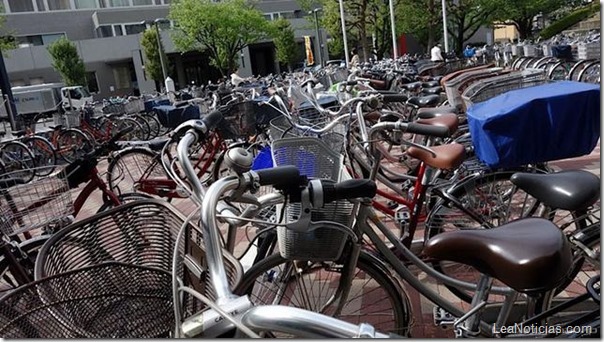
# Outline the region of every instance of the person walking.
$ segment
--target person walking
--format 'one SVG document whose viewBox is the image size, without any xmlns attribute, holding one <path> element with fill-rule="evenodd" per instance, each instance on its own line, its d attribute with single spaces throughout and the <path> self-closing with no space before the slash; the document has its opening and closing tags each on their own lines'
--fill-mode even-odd
<svg viewBox="0 0 604 342">
<path fill-rule="evenodd" d="M 358 66 L 360 61 L 359 59 L 358 52 L 356 48 L 353 48 L 351 52 L 352 54 L 352 56 L 350 62 L 350 66 L 352 67 L 356 67 Z"/>
<path fill-rule="evenodd" d="M 444 62 L 444 59 L 442 55 L 442 52 L 440 43 L 436 45 L 431 49 L 431 61 L 434 62 Z"/>
</svg>

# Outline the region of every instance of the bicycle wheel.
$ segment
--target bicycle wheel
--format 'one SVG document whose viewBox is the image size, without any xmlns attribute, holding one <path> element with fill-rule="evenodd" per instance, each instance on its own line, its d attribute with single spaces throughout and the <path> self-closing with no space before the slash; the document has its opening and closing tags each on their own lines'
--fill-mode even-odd
<svg viewBox="0 0 604 342">
<path fill-rule="evenodd" d="M 131 118 L 123 118 L 116 121 L 116 128 L 114 133 L 112 133 L 112 136 L 119 132 L 128 127 L 132 127 L 134 129 L 122 137 L 121 140 L 128 141 L 145 140 L 145 134 L 143 129 L 139 123 L 135 120 Z"/>
<path fill-rule="evenodd" d="M 169 179 L 161 164 L 157 154 L 146 148 L 130 148 L 121 151 L 116 154 L 108 165 L 107 172 L 107 182 L 110 190 L 118 194 L 141 191 L 137 188 L 140 180 L 150 178 Z"/>
<path fill-rule="evenodd" d="M 409 319 L 408 300 L 396 282 L 382 269 L 378 267 L 374 259 L 363 251 L 360 255 L 354 274 L 349 296 L 346 300 L 340 313 L 336 315 L 335 311 L 341 299 L 336 298 L 339 292 L 340 278 L 343 266 L 333 262 L 311 262 L 286 260 L 278 254 L 273 254 L 250 268 L 234 292 L 241 295 L 249 295 L 252 302 L 256 304 L 276 304 L 297 307 L 332 316 L 354 324 L 365 323 L 372 324 L 377 331 L 396 333 L 400 335 L 408 335 Z"/>
<path fill-rule="evenodd" d="M 90 152 L 94 149 L 93 145 L 87 136 L 79 130 L 75 129 L 68 129 L 61 132 L 57 139 L 57 149 L 58 153 L 66 162 L 70 163 Z"/>
<path fill-rule="evenodd" d="M 18 178 L 26 182 L 31 181 L 35 175 L 35 163 L 33 154 L 25 144 L 17 141 L 9 141 L 0 146 L 0 158 L 2 161 L 6 172 L 11 172 L 11 178 Z"/>
<path fill-rule="evenodd" d="M 580 72 L 578 77 L 581 82 L 591 83 L 595 84 L 599 84 L 600 82 L 600 63 L 599 61 L 595 61 L 586 65 L 584 69 Z"/>
<path fill-rule="evenodd" d="M 50 237 L 50 235 L 44 235 L 25 241 L 18 246 L 23 253 L 23 256 L 19 256 L 15 255 L 16 257 L 20 257 L 20 264 L 31 277 L 32 282 L 34 278 L 34 265 L 39 251 L 44 244 Z M 4 256 L 0 256 L 0 294 L 4 294 L 15 289 L 16 288 L 25 284 L 21 283 L 12 273 L 8 260 Z"/>
<path fill-rule="evenodd" d="M 550 67 L 550 68 L 547 72 L 547 76 L 549 80 L 563 80 L 567 79 L 569 72 L 569 70 L 564 62 L 559 62 Z"/>
<path fill-rule="evenodd" d="M 130 118 L 136 121 L 140 126 L 142 130 L 142 136 L 143 136 L 141 140 L 150 140 L 151 138 L 151 131 L 148 121 L 140 115 L 131 115 Z"/>
<path fill-rule="evenodd" d="M 48 175 L 54 171 L 54 166 L 56 166 L 56 153 L 54 148 L 50 142 L 46 139 L 38 136 L 33 136 L 31 137 L 26 137 L 23 142 L 30 150 L 34 157 L 34 161 L 37 169 L 36 170 L 38 176 L 44 176 Z"/>
<path fill-rule="evenodd" d="M 157 137 L 160 136 L 162 129 L 161 123 L 159 121 L 156 117 L 152 115 L 147 114 L 142 116 L 147 122 L 150 129 L 150 138 L 152 139 Z"/>
</svg>

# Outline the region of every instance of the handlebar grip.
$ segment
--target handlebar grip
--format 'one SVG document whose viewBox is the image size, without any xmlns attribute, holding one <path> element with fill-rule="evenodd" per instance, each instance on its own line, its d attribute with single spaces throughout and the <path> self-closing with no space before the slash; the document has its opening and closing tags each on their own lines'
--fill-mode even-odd
<svg viewBox="0 0 604 342">
<path fill-rule="evenodd" d="M 384 94 L 382 95 L 383 101 L 384 103 L 401 102 L 405 103 L 403 102 L 407 101 L 408 97 L 406 95 L 402 94 Z"/>
<path fill-rule="evenodd" d="M 357 80 L 353 80 L 349 81 L 346 81 L 345 84 L 347 86 L 355 86 L 359 83 L 358 82 Z"/>
<path fill-rule="evenodd" d="M 276 186 L 289 184 L 293 183 L 297 183 L 300 177 L 300 173 L 297 167 L 287 165 L 289 166 L 283 166 L 266 169 L 256 170 L 256 172 L 259 178 L 259 185 L 271 185 Z"/>
<path fill-rule="evenodd" d="M 407 124 L 406 132 L 411 133 L 443 138 L 445 137 L 449 137 L 450 133 L 448 127 L 442 126 L 427 125 L 418 123 L 412 123 Z"/>
<path fill-rule="evenodd" d="M 346 199 L 350 199 L 362 197 L 367 197 L 371 198 L 376 195 L 377 187 L 375 181 L 364 179 L 351 179 L 338 183 L 334 183 L 333 181 L 321 180 L 323 195 L 323 202 L 328 203 L 339 200 Z"/>
<path fill-rule="evenodd" d="M 211 112 L 202 118 L 202 120 L 204 123 L 208 131 L 210 131 L 214 129 L 222 120 L 223 118 L 223 114 L 218 110 L 214 110 L 216 111 Z"/>
</svg>

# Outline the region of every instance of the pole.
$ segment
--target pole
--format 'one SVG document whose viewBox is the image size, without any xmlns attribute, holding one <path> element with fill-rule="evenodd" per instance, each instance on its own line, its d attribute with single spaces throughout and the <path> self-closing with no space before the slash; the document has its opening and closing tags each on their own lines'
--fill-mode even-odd
<svg viewBox="0 0 604 342">
<path fill-rule="evenodd" d="M 391 25 L 392 38 L 393 50 L 393 57 L 395 60 L 398 56 L 398 49 L 396 35 L 395 19 L 394 15 L 394 11 L 393 0 L 389 0 L 390 13 Z"/>
<path fill-rule="evenodd" d="M 447 22 L 446 9 L 446 0 L 442 0 L 441 3 L 442 8 L 443 28 L 443 35 L 444 41 L 445 53 L 449 53 L 448 38 Z"/>
<path fill-rule="evenodd" d="M 167 79 L 167 75 L 166 68 L 163 56 L 164 52 L 163 53 L 163 48 L 161 42 L 159 27 L 159 23 L 156 21 L 154 21 L 155 28 L 156 30 L 158 47 L 159 51 L 161 68 L 162 68 L 162 73 L 164 81 Z"/>
<path fill-rule="evenodd" d="M 317 13 L 319 9 L 314 9 L 313 12 L 314 12 L 315 24 L 316 36 L 317 38 L 319 62 L 323 67 L 324 65 L 323 56 L 322 41 L 319 28 L 318 17 Z"/>
<path fill-rule="evenodd" d="M 19 130 L 19 124 L 16 119 L 17 112 L 12 91 L 7 71 L 6 70 L 4 58 L 0 49 L 0 88 L 5 99 L 4 103 L 6 110 L 8 116 L 10 121 L 12 130 Z"/>
<path fill-rule="evenodd" d="M 339 0 L 339 4 L 341 21 L 341 25 L 343 37 L 344 50 L 345 54 L 345 59 L 346 67 L 349 67 L 349 55 L 347 41 L 346 29 L 344 13 L 343 0 Z"/>
</svg>

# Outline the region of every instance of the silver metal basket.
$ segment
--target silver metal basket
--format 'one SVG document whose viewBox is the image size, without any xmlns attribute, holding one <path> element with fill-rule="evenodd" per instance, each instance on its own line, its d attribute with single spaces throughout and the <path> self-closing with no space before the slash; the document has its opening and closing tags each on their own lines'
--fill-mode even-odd
<svg viewBox="0 0 604 342">
<path fill-rule="evenodd" d="M 0 231 L 9 236 L 58 223 L 64 220 L 73 213 L 73 202 L 64 170 L 42 177 L 38 177 L 27 183 L 13 186 L 0 190 Z M 48 168 L 35 168 L 36 174 L 45 174 Z M 11 173 L 2 174 L 2 179 L 20 178 L 18 177 L 11 177 Z M 15 174 L 22 171 L 14 171 Z"/>
<path fill-rule="evenodd" d="M 525 69 L 525 70 L 508 74 L 485 79 L 475 83 L 468 87 L 461 95 L 467 109 L 475 103 L 482 102 L 509 91 L 545 84 L 548 80 L 544 70 L 540 69 Z"/>
<path fill-rule="evenodd" d="M 269 130 L 269 136 L 272 141 L 276 141 L 282 139 L 287 138 L 310 137 L 317 138 L 325 144 L 333 151 L 340 153 L 344 152 L 346 139 L 345 138 L 345 129 L 344 125 L 337 124 L 332 131 L 318 135 L 310 131 L 301 130 L 295 127 L 293 127 L 285 116 L 281 116 L 271 120 Z M 307 122 L 306 126 L 311 126 Z M 301 122 L 300 122 L 300 124 L 306 124 Z"/>
<path fill-rule="evenodd" d="M 272 145 L 272 152 L 275 166 L 294 165 L 300 169 L 300 173 L 310 178 L 328 179 L 338 181 L 342 178 L 342 156 L 319 139 L 310 137 L 300 137 L 296 138 L 287 138 L 274 141 Z M 298 260 L 327 261 L 339 259 L 345 245 L 347 237 L 347 233 L 330 228 L 319 228 L 309 232 L 295 232 L 280 226 L 277 230 L 279 249 L 281 254 L 284 258 Z M 349 225 L 352 215 L 353 205 L 349 202 L 344 200 L 331 203 L 326 205 L 322 208 L 313 210 L 311 214 L 312 221 L 328 221 Z M 285 216 L 286 222 L 293 222 L 300 216 L 300 204 L 288 204 L 285 209 Z"/>
</svg>

